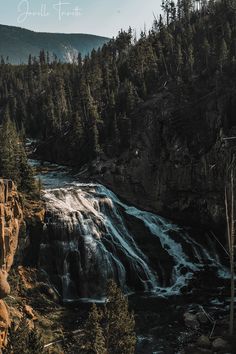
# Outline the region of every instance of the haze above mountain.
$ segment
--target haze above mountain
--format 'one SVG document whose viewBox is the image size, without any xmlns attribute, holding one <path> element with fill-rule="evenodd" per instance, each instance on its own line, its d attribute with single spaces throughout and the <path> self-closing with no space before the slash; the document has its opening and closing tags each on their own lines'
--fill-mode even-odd
<svg viewBox="0 0 236 354">
<path fill-rule="evenodd" d="M 92 49 L 96 49 L 109 40 L 109 38 L 88 34 L 73 34 L 51 33 L 46 33 L 36 32 L 17 27 L 4 25 L 0 25 L 0 55 L 4 58 L 8 57 L 8 61 L 13 64 L 27 63 L 29 55 L 38 56 L 41 49 L 49 52 L 51 56 L 55 54 L 60 61 L 71 62 L 76 55 L 80 52 L 84 56 L 92 51 Z"/>
</svg>

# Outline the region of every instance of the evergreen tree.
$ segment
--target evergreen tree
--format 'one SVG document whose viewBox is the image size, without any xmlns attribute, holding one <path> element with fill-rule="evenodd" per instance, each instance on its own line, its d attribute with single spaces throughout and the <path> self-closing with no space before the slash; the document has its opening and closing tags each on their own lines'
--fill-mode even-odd
<svg viewBox="0 0 236 354">
<path fill-rule="evenodd" d="M 0 129 L 0 171 L 2 176 L 8 179 L 11 179 L 17 183 L 20 183 L 20 172 L 18 168 L 18 145 L 19 141 L 14 124 L 11 122 L 8 109 L 7 109 L 4 116 L 4 121 Z"/>
<path fill-rule="evenodd" d="M 90 93 L 89 96 L 87 105 L 88 117 L 90 123 L 89 132 L 90 155 L 91 158 L 94 158 L 98 156 L 101 150 L 100 144 L 99 141 L 99 137 L 98 124 L 100 121 L 97 105 L 96 105 L 94 100 L 91 95 Z"/>
<path fill-rule="evenodd" d="M 204 67 L 205 65 L 208 69 L 209 65 L 210 49 L 210 45 L 207 38 L 205 36 L 203 43 L 202 49 L 203 61 Z"/>
<path fill-rule="evenodd" d="M 114 281 L 109 281 L 107 291 L 107 298 L 104 315 L 104 319 L 105 327 L 104 331 L 106 344 L 109 354 L 134 354 L 135 350 L 136 341 L 135 330 L 134 332 L 135 323 L 133 314 L 129 312 L 129 307 L 127 298 L 123 294 Z"/>
<path fill-rule="evenodd" d="M 177 72 L 180 76 L 181 75 L 183 63 L 183 58 L 181 46 L 178 42 L 177 49 L 176 60 L 177 68 Z"/>
<path fill-rule="evenodd" d="M 14 327 L 14 326 L 10 329 L 7 346 L 4 350 L 4 354 L 13 354 L 11 353 L 18 354 L 41 354 L 44 350 L 44 344 L 42 338 L 37 329 L 30 330 L 26 317 L 23 317 L 18 325 Z"/>
<path fill-rule="evenodd" d="M 34 192 L 35 188 L 35 184 L 33 176 L 33 171 L 28 163 L 27 158 L 22 141 L 20 139 L 14 124 L 10 119 L 8 110 L 6 110 L 3 124 L 0 127 L 0 175 L 5 178 L 13 180 L 22 191 L 28 192 Z"/>
<path fill-rule="evenodd" d="M 120 132 L 118 127 L 117 118 L 116 114 L 115 113 L 112 121 L 112 133 L 114 144 L 114 150 L 117 155 L 119 153 L 120 145 Z"/>
<path fill-rule="evenodd" d="M 176 89 L 179 93 L 181 82 L 181 93 L 185 96 L 184 101 L 191 103 L 195 98 L 201 78 L 206 78 L 205 86 L 206 92 L 211 85 L 210 80 L 223 88 L 223 82 L 228 82 L 233 88 L 233 76 L 235 72 L 236 44 L 235 13 L 229 1 L 216 2 L 212 0 L 200 2 L 202 6 L 194 11 L 194 0 L 178 0 L 176 4 L 170 0 L 163 0 L 164 16 L 156 17 L 151 32 L 142 31 L 140 38 L 134 40 L 132 30 L 120 31 L 118 36 L 99 49 L 84 57 L 79 54 L 77 62 L 72 64 L 62 63 L 54 56 L 52 62 L 43 48 L 37 58 L 29 56 L 28 65 L 12 66 L 3 57 L 0 64 L 0 124 L 3 124 L 3 112 L 9 116 L 17 131 L 24 129 L 26 136 L 57 143 L 57 149 L 52 149 L 51 154 L 62 160 L 67 160 L 76 165 L 97 157 L 101 151 L 108 151 L 114 140 L 119 141 L 122 148 L 129 148 L 132 135 L 137 133 L 138 126 L 132 122 L 137 105 L 149 99 L 151 95 L 157 95 L 165 88 L 176 97 Z M 3 156 L 0 162 L 5 159 L 4 174 L 21 180 L 21 174 L 14 168 L 16 155 L 12 138 L 10 143 L 5 133 L 6 147 L 2 149 Z M 216 80 L 219 71 L 225 76 L 225 80 Z M 189 86 L 194 81 L 194 89 L 190 95 Z M 112 155 L 117 153 L 114 148 Z"/>
<path fill-rule="evenodd" d="M 30 330 L 28 336 L 27 340 L 28 342 L 28 353 L 31 354 L 42 354 L 44 351 L 44 345 L 42 337 L 38 330 L 37 329 L 35 330 Z"/>
<path fill-rule="evenodd" d="M 188 66 L 188 70 L 190 75 L 194 74 L 193 73 L 193 69 L 195 61 L 194 54 L 194 52 L 192 44 L 190 44 L 188 48 L 187 58 Z"/>
<path fill-rule="evenodd" d="M 228 57 L 228 50 L 226 42 L 223 37 L 223 39 L 221 40 L 219 52 L 219 57 L 218 61 L 221 72 L 222 72 L 223 66 L 226 62 Z"/>
<path fill-rule="evenodd" d="M 31 166 L 29 165 L 24 147 L 21 141 L 19 139 L 18 146 L 18 153 L 17 151 L 18 157 L 18 164 L 17 168 L 19 169 L 20 175 L 20 189 L 25 192 L 28 193 L 35 192 L 36 190 L 36 185 L 35 183 L 33 170 Z"/>
<path fill-rule="evenodd" d="M 46 64 L 46 59 L 45 52 L 46 51 L 42 50 L 40 52 L 39 58 L 40 64 L 41 66 Z"/>
<path fill-rule="evenodd" d="M 84 330 L 83 336 L 80 341 L 80 348 L 79 353 L 84 354 L 108 354 L 108 353 L 105 346 L 105 341 L 102 327 L 100 323 L 101 318 L 98 311 L 97 306 L 93 304 L 89 314 L 88 320 L 86 322 Z"/>
</svg>

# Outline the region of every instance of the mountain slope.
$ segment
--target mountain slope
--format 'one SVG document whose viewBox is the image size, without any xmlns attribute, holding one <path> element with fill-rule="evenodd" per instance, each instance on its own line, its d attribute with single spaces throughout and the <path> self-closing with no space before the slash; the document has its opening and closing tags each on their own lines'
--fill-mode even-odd
<svg viewBox="0 0 236 354">
<path fill-rule="evenodd" d="M 48 33 L 43 33 L 35 32 L 21 28 L 3 25 L 0 25 L 0 55 L 9 58 L 9 62 L 13 64 L 26 63 L 28 60 L 29 53 L 33 56 L 38 56 L 39 52 L 43 49 L 52 55 L 55 54 L 60 60 L 64 61 L 71 62 L 73 58 L 79 51 L 83 56 L 89 53 L 92 49 L 96 49 L 108 41 L 108 38 L 86 34 L 70 34 Z"/>
</svg>

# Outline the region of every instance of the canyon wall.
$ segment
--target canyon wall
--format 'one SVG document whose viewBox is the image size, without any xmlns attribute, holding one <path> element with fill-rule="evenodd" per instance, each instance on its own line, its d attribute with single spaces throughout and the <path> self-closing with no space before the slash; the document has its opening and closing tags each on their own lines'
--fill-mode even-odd
<svg viewBox="0 0 236 354">
<path fill-rule="evenodd" d="M 181 111 L 175 107 L 175 98 L 170 94 L 166 93 L 155 96 L 151 99 L 138 107 L 133 117 L 133 128 L 132 139 L 130 148 L 117 158 L 106 159 L 100 158 L 93 164 L 92 173 L 100 182 L 106 185 L 131 204 L 152 211 L 179 223 L 201 226 L 221 232 L 224 228 L 225 217 L 224 194 L 225 182 L 227 178 L 227 169 L 235 149 L 233 140 L 224 140 L 228 137 L 234 136 L 235 125 L 233 112 L 235 104 L 227 97 L 213 97 L 188 108 L 183 106 Z"/>
<path fill-rule="evenodd" d="M 7 336 L 7 331 L 10 324 L 8 309 L 3 299 L 10 293 L 10 287 L 7 280 L 8 274 L 13 263 L 15 253 L 17 248 L 20 226 L 23 220 L 23 214 L 21 202 L 16 186 L 12 181 L 0 179 L 0 349 L 5 344 Z"/>
<path fill-rule="evenodd" d="M 132 123 L 132 130 L 126 133 L 130 135 L 130 140 L 125 146 L 121 147 L 119 153 L 115 153 L 112 145 L 102 147 L 102 151 L 96 160 L 82 167 L 78 178 L 82 178 L 86 181 L 93 178 L 112 190 L 128 203 L 170 219 L 178 223 L 212 230 L 224 237 L 225 223 L 225 184 L 229 181 L 228 168 L 236 151 L 236 138 L 228 139 L 236 135 L 236 100 L 228 88 L 226 92 L 218 92 L 205 86 L 205 79 L 194 88 L 195 92 L 180 96 L 180 88 L 170 88 L 166 87 L 158 94 L 154 95 L 138 105 L 128 118 Z M 39 146 L 37 152 L 42 159 L 62 163 L 66 161 L 64 154 L 70 153 L 65 147 L 66 142 L 55 139 Z M 81 156 L 74 163 L 80 165 Z"/>
</svg>

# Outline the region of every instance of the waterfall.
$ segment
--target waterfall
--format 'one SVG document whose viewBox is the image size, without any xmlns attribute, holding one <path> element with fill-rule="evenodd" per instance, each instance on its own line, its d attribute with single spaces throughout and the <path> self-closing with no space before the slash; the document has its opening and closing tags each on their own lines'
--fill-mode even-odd
<svg viewBox="0 0 236 354">
<path fill-rule="evenodd" d="M 46 228 L 40 247 L 40 267 L 48 273 L 65 301 L 88 298 L 100 299 L 104 297 L 104 291 L 108 279 L 114 278 L 122 289 L 127 293 L 135 291 L 144 291 L 163 296 L 180 294 L 181 289 L 187 286 L 195 274 L 203 269 L 206 261 L 219 270 L 220 265 L 218 260 L 212 257 L 204 247 L 191 239 L 185 232 L 175 225 L 157 215 L 126 205 L 112 192 L 100 184 L 71 183 L 67 186 L 44 190 L 44 199 L 47 207 Z"/>
</svg>

